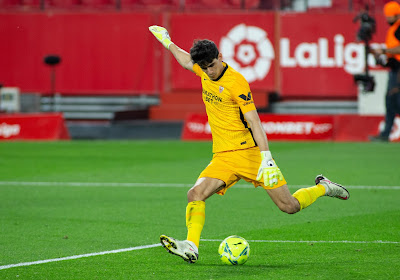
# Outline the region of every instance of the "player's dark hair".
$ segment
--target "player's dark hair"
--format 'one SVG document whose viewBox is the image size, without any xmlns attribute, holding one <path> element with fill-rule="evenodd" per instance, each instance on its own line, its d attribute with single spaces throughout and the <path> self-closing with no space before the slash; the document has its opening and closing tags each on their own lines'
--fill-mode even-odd
<svg viewBox="0 0 400 280">
<path fill-rule="evenodd" d="M 195 40 L 191 49 L 190 50 L 190 55 L 193 62 L 193 63 L 197 63 L 200 67 L 205 67 L 211 63 L 216 58 L 218 58 L 219 53 L 218 49 L 216 45 L 213 41 L 205 39 L 203 40 Z"/>
</svg>

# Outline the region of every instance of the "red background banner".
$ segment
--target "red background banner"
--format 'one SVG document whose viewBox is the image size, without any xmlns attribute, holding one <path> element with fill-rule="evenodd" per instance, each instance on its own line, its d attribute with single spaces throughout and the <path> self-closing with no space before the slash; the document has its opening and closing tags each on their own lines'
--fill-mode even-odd
<svg viewBox="0 0 400 280">
<path fill-rule="evenodd" d="M 62 114 L 56 113 L 49 114 L 22 114 L 0 115 L 0 140 L 58 140 L 62 139 L 66 140 L 70 138 L 67 128 L 66 128 Z"/>
<path fill-rule="evenodd" d="M 292 141 L 301 140 L 306 141 L 310 140 L 331 141 L 369 141 L 367 136 L 378 134 L 380 126 L 382 126 L 383 118 L 374 116 L 342 115 L 286 115 L 260 114 L 260 119 L 267 134 L 269 140 L 288 140 Z M 182 135 L 182 140 L 212 140 L 211 133 L 206 114 L 192 114 L 186 119 Z M 400 118 L 396 118 L 394 127 L 391 136 L 391 141 L 400 141 Z"/>
<path fill-rule="evenodd" d="M 139 92 L 148 93 L 154 93 L 159 87 L 158 71 L 155 65 L 156 55 L 152 37 L 148 30 L 148 26 L 152 25 L 157 20 L 152 13 L 135 14 L 113 13 L 98 14 L 94 13 L 84 14 L 64 14 L 51 13 L 47 14 L 1 14 L 0 36 L 4 42 L 0 45 L 0 59 L 1 63 L 0 72 L 1 81 L 4 85 L 20 87 L 22 92 L 42 92 L 46 93 L 50 91 L 50 68 L 43 63 L 44 56 L 51 54 L 61 55 L 62 62 L 56 68 L 56 91 L 64 93 L 125 93 L 130 94 Z"/>
<path fill-rule="evenodd" d="M 241 71 L 249 79 L 252 90 L 256 92 L 266 92 L 275 91 L 288 98 L 335 98 L 356 99 L 356 87 L 351 74 L 364 71 L 362 43 L 357 43 L 355 34 L 360 25 L 352 22 L 355 13 L 319 13 L 241 12 L 219 14 L 215 13 L 154 13 L 150 12 L 136 13 L 51 13 L 5 13 L 1 15 L 0 36 L 4 42 L 0 47 L 0 81 L 6 86 L 16 86 L 21 88 L 21 92 L 37 92 L 46 93 L 50 91 L 50 68 L 43 63 L 43 56 L 50 54 L 59 54 L 63 60 L 56 70 L 56 91 L 66 94 L 147 94 L 174 91 L 187 91 L 200 90 L 200 84 L 194 75 L 181 68 L 148 30 L 148 26 L 155 24 L 164 25 L 169 29 L 173 41 L 188 52 L 194 40 L 207 38 L 215 41 L 227 61 L 234 61 L 233 66 Z M 383 15 L 377 15 L 376 19 L 378 23 L 373 42 L 384 42 L 386 27 Z"/>
<path fill-rule="evenodd" d="M 280 18 L 281 22 L 280 55 L 281 69 L 281 92 L 284 97 L 302 96 L 309 97 L 357 98 L 357 89 L 352 74 L 345 70 L 348 68 L 355 69 L 357 73 L 364 71 L 364 49 L 362 45 L 355 43 L 358 24 L 352 24 L 353 14 L 299 14 L 295 16 L 288 14 L 282 14 Z M 358 70 L 354 64 L 359 65 Z"/>
<path fill-rule="evenodd" d="M 239 44 L 244 44 L 248 47 L 247 54 L 246 49 L 242 51 L 249 61 L 247 65 L 253 66 L 259 54 L 257 48 L 257 43 L 261 41 L 257 39 L 255 43 L 245 39 L 247 38 L 249 30 L 245 27 L 252 26 L 256 26 L 265 31 L 265 39 L 270 40 L 272 47 L 275 39 L 274 28 L 274 13 L 254 13 L 250 14 L 226 14 L 222 15 L 218 14 L 172 14 L 170 21 L 170 33 L 175 43 L 189 52 L 194 40 L 199 39 L 209 39 L 215 42 L 223 56 L 223 60 L 231 56 L 230 53 L 224 53 L 221 43 L 221 39 L 227 35 L 236 25 L 245 25 L 242 31 L 245 38 L 239 39 L 239 42 L 231 42 L 231 47 L 235 48 L 236 54 L 239 50 L 237 48 Z M 172 89 L 199 89 L 199 82 L 196 77 L 183 68 L 177 63 L 173 62 L 171 69 L 173 74 L 172 85 Z M 270 69 L 267 76 L 263 79 L 254 81 L 251 85 L 253 90 L 275 90 L 275 61 L 277 60 L 272 59 Z M 256 57 L 252 58 L 253 53 L 249 54 L 254 51 Z M 237 55 L 232 57 L 239 61 Z M 218 21 L 218 25 L 214 24 Z M 238 67 L 233 67 L 237 70 Z"/>
</svg>

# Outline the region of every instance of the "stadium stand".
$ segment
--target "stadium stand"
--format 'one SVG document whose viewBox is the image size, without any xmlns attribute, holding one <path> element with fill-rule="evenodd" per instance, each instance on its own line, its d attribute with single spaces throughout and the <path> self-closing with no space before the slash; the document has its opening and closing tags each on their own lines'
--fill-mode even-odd
<svg viewBox="0 0 400 280">
<path fill-rule="evenodd" d="M 178 10 L 180 6 L 180 1 L 178 0 L 125 0 L 114 0 L 115 3 L 118 8 L 122 10 L 129 9 L 127 10 L 138 9 L 146 9 L 154 11 L 167 10 L 169 10 L 173 9 Z"/>
<path fill-rule="evenodd" d="M 220 10 L 221 9 L 229 10 L 230 9 L 257 9 L 261 7 L 273 7 L 263 2 L 270 2 L 272 1 L 254 0 L 183 0 L 185 1 L 177 0 L 0 0 L 0 7 L 2 8 L 24 10 L 43 8 L 43 10 L 50 9 L 72 10 L 81 9 L 91 9 L 95 10 L 102 9 L 131 10 L 150 10 L 155 11 L 163 9 L 179 11 L 186 10 L 192 11 L 195 10 L 207 10 L 211 8 Z"/>
<path fill-rule="evenodd" d="M 3 0 L 1 1 L 0 2 L 2 7 L 9 7 L 18 6 L 22 4 L 20 0 Z"/>
<path fill-rule="evenodd" d="M 43 9 L 41 10 L 51 9 L 72 10 L 87 9 L 95 11 L 99 9 L 128 10 L 144 10 L 159 11 L 163 10 L 176 11 L 202 11 L 211 9 L 218 10 L 236 10 L 240 9 L 245 10 L 267 9 L 276 10 L 292 10 L 301 7 L 310 12 L 335 12 L 358 11 L 363 10 L 367 4 L 371 12 L 376 12 L 380 11 L 387 0 L 354 0 L 352 1 L 346 0 L 321 1 L 287 0 L 195 0 L 0 0 L 0 9 L 13 9 L 18 10 Z"/>
<path fill-rule="evenodd" d="M 23 7 L 22 1 L 18 0 L 0 0 L 0 6 L 2 10 L 7 9 L 19 9 Z"/>
<path fill-rule="evenodd" d="M 230 0 L 229 2 L 231 6 L 231 7 L 243 9 L 258 9 L 260 6 L 260 2 L 263 2 L 260 0 L 249 0 L 245 1 L 239 0 Z"/>
<path fill-rule="evenodd" d="M 176 120 L 185 119 L 189 113 L 204 113 L 205 109 L 203 101 L 198 91 L 190 91 L 182 92 L 176 91 L 176 92 L 160 93 L 160 105 L 156 106 L 152 106 L 150 109 L 150 118 L 156 120 Z M 254 92 L 254 95 L 257 99 L 257 105 L 260 109 L 268 107 L 268 94 L 260 92 Z"/>
<path fill-rule="evenodd" d="M 187 10 L 193 11 L 194 10 L 203 10 L 210 9 L 210 8 L 219 10 L 222 9 L 227 9 L 225 10 L 234 9 L 255 9 L 259 8 L 260 2 L 260 0 L 245 0 L 247 1 L 239 0 L 186 0 L 184 3 L 184 9 Z"/>
<path fill-rule="evenodd" d="M 36 8 L 40 7 L 41 3 L 41 1 L 39 0 L 22 0 L 20 1 L 23 6 L 28 7 L 32 7 Z"/>
<path fill-rule="evenodd" d="M 83 7 L 94 8 L 115 8 L 115 1 L 111 0 L 81 0 L 81 4 Z"/>
<path fill-rule="evenodd" d="M 115 2 L 114 0 L 69 0 L 65 1 L 61 0 L 45 0 L 46 5 L 45 6 L 45 7 L 51 9 L 70 10 L 74 11 L 77 10 L 92 10 L 94 11 L 107 9 L 114 10 L 116 9 Z"/>
<path fill-rule="evenodd" d="M 96 119 L 111 120 L 115 118 L 115 114 L 123 112 L 137 112 L 147 110 L 150 105 L 159 105 L 159 100 L 157 96 L 142 95 L 134 96 L 120 96 L 116 95 L 110 96 L 86 96 L 82 95 L 78 96 L 65 96 L 57 94 L 52 96 L 45 96 L 40 99 L 41 112 L 63 112 L 66 119 Z"/>
<path fill-rule="evenodd" d="M 379 12 L 382 10 L 383 6 L 387 1 L 385 0 L 376 0 L 378 1 L 370 0 L 355 0 L 351 1 L 345 0 L 333 0 L 329 6 L 322 5 L 318 6 L 318 1 L 312 6 L 307 8 L 307 12 L 345 12 L 354 11 L 358 12 L 364 10 L 368 7 L 369 11 L 374 12 Z"/>
<path fill-rule="evenodd" d="M 165 80 L 170 78 L 162 77 L 155 87 L 151 89 L 152 95 L 132 88 L 122 88 L 126 91 L 137 92 L 138 95 L 126 96 L 114 96 L 112 87 L 106 94 L 100 93 L 101 89 L 94 89 L 91 95 L 87 96 L 88 92 L 73 93 L 77 96 L 42 96 L 41 101 L 41 111 L 46 112 L 59 111 L 64 113 L 67 119 L 105 119 L 110 120 L 114 118 L 116 112 L 139 110 L 150 108 L 150 118 L 157 120 L 173 120 L 184 119 L 188 112 L 194 112 L 199 113 L 204 112 L 204 107 L 197 91 L 189 88 L 167 89 L 163 88 Z M 251 11 L 259 9 L 266 10 L 271 9 L 276 10 L 283 9 L 288 10 L 293 9 L 295 0 L 0 0 L 0 10 L 22 11 L 34 14 L 40 9 L 45 11 L 42 15 L 48 10 L 62 11 L 66 14 L 72 14 L 79 11 L 88 11 L 99 14 L 103 11 L 124 11 L 133 12 L 140 11 L 136 14 L 152 14 L 155 18 L 163 11 L 183 11 L 194 12 L 199 11 L 203 12 L 224 10 L 229 11 L 247 10 Z M 324 13 L 337 12 L 342 13 L 357 12 L 363 9 L 368 4 L 371 11 L 377 13 L 381 11 L 386 0 L 347 0 L 317 1 L 297 0 L 305 3 L 312 2 L 313 6 L 307 9 L 304 13 Z M 268 93 L 265 89 L 257 95 L 257 103 L 260 108 L 264 109 L 269 106 L 272 111 L 279 113 L 293 111 L 298 108 L 298 103 L 283 102 L 270 105 Z M 334 108 L 345 108 L 346 112 L 355 112 L 355 105 L 354 101 L 338 102 L 329 103 L 322 111 L 337 110 Z M 307 112 L 312 110 L 314 103 L 302 103 L 301 105 Z M 120 52 L 114 37 L 113 44 L 109 44 L 109 49 Z M 45 92 L 44 88 L 27 88 L 36 92 Z M 162 75 L 170 75 L 163 72 L 166 66 L 163 70 L 156 73 Z M 155 44 L 154 38 L 148 39 Z M 118 16 L 124 13 L 114 12 Z M 119 64 L 115 64 L 116 68 L 121 68 Z M 89 31 L 96 30 L 88 27 Z M 125 92 L 115 90 L 121 94 Z M 296 97 L 302 98 L 299 93 Z M 325 5 L 328 1 L 331 5 Z M 68 73 L 74 73 L 71 69 Z M 135 82 L 140 84 L 141 80 Z M 77 90 L 81 90 L 78 85 Z"/>
<path fill-rule="evenodd" d="M 65 0 L 67 1 L 61 0 L 48 0 L 46 1 L 45 2 L 45 7 L 50 8 L 70 9 L 73 8 L 77 7 L 81 2 L 78 0 Z"/>
</svg>

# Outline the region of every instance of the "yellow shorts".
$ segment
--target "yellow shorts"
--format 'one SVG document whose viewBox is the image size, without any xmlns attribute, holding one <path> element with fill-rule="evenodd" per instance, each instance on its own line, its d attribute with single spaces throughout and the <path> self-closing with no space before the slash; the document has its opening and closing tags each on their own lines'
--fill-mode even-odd
<svg viewBox="0 0 400 280">
<path fill-rule="evenodd" d="M 223 196 L 228 189 L 241 179 L 251 183 L 256 187 L 261 186 L 265 189 L 274 189 L 287 184 L 285 179 L 277 181 L 279 182 L 271 187 L 264 186 L 264 182 L 256 180 L 261 161 L 260 151 L 258 147 L 253 147 L 247 149 L 215 153 L 211 162 L 202 172 L 199 176 L 199 178 L 207 177 L 219 179 L 225 182 L 226 186 L 217 193 Z"/>
</svg>

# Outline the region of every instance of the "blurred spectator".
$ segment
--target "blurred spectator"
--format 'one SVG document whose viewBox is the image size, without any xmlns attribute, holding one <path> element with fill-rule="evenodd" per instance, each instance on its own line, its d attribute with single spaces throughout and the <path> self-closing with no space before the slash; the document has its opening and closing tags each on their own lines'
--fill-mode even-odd
<svg viewBox="0 0 400 280">
<path fill-rule="evenodd" d="M 384 5 L 384 13 L 387 22 L 390 26 L 387 31 L 386 40 L 386 49 L 377 49 L 371 50 L 377 58 L 382 55 L 386 55 L 388 59 L 385 66 L 390 67 L 388 82 L 388 86 L 386 94 L 386 107 L 385 126 L 383 131 L 378 135 L 369 137 L 371 141 L 389 141 L 389 137 L 394 121 L 396 114 L 400 113 L 400 4 L 394 1 L 391 1 Z"/>
</svg>

